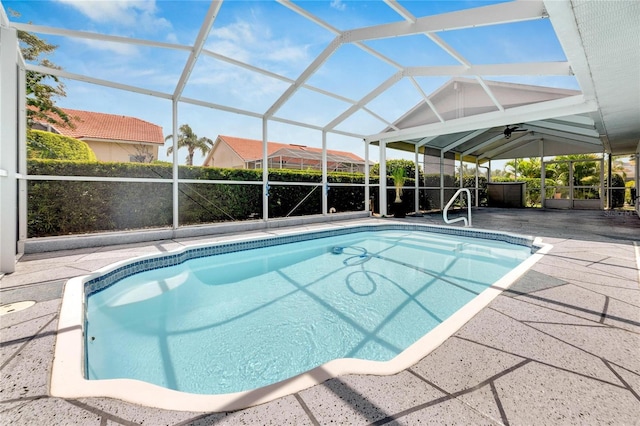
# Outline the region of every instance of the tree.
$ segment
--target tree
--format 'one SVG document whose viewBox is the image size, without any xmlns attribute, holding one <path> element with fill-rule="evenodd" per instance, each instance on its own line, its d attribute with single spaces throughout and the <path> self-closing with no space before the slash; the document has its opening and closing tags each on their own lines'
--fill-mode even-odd
<svg viewBox="0 0 640 426">
<path fill-rule="evenodd" d="M 504 170 L 496 169 L 492 169 L 490 173 L 492 178 L 497 177 L 506 177 L 507 175 L 505 171 Z"/>
<path fill-rule="evenodd" d="M 613 158 L 612 161 L 612 166 L 611 170 L 612 174 L 617 174 L 621 176 L 625 181 L 627 180 L 627 176 L 624 162 L 618 157 L 619 158 Z"/>
<path fill-rule="evenodd" d="M 35 119 L 58 125 L 64 124 L 73 128 L 72 118 L 61 109 L 55 105 L 55 98 L 67 96 L 63 84 L 57 76 L 43 74 L 33 71 L 26 71 L 26 82 L 27 124 L 30 128 Z M 50 44 L 33 34 L 19 29 L 17 35 L 22 55 L 26 62 L 33 63 L 45 67 L 56 69 L 62 69 L 41 55 L 52 54 L 58 46 Z M 12 12 L 14 16 L 20 16 L 16 12 Z"/>
<path fill-rule="evenodd" d="M 597 186 L 600 182 L 600 164 L 599 157 L 594 154 L 575 154 L 573 155 L 556 156 L 554 159 L 557 163 L 552 163 L 547 166 L 546 173 L 546 177 L 554 179 L 557 186 L 569 186 L 570 175 L 573 175 L 573 186 Z M 571 163 L 573 170 L 568 170 Z"/>
<path fill-rule="evenodd" d="M 505 175 L 508 177 L 515 177 L 516 175 L 521 178 L 541 178 L 541 163 L 540 158 L 535 158 L 523 159 L 517 159 L 506 162 L 505 167 Z"/>
<path fill-rule="evenodd" d="M 43 131 L 33 130 L 27 130 L 27 154 L 28 158 L 65 160 L 86 161 L 97 161 L 95 154 L 85 142 L 70 137 Z"/>
<path fill-rule="evenodd" d="M 462 176 L 468 176 L 475 175 L 476 169 L 476 167 L 471 165 L 468 163 L 463 161 L 462 166 Z M 455 162 L 454 169 L 454 173 L 459 179 L 460 171 L 460 164 L 459 162 Z"/>
<path fill-rule="evenodd" d="M 206 137 L 198 137 L 193 131 L 188 124 L 184 124 L 179 127 L 177 146 L 180 149 L 186 147 L 188 151 L 186 162 L 188 166 L 193 166 L 193 158 L 196 150 L 201 150 L 202 155 L 206 155 L 211 149 L 213 144 L 212 140 Z M 167 150 L 167 155 L 170 155 L 173 151 L 173 146 L 170 146 Z M 172 139 L 174 135 L 169 135 L 164 139 L 167 141 Z"/>
</svg>

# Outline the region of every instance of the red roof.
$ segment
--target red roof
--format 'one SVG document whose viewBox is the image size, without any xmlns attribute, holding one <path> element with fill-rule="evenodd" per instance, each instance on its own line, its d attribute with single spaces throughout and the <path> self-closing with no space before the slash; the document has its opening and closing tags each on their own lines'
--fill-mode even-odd
<svg viewBox="0 0 640 426">
<path fill-rule="evenodd" d="M 235 151 L 244 161 L 258 160 L 262 159 L 262 140 L 257 140 L 220 135 L 217 137 L 227 143 L 229 147 Z M 322 154 L 322 149 L 300 145 L 275 142 L 268 142 L 267 147 L 267 155 L 269 156 L 279 150 L 284 148 Z M 357 162 L 365 162 L 362 158 L 350 152 L 333 150 L 327 150 L 328 154 L 344 156 L 352 159 Z"/>
<path fill-rule="evenodd" d="M 164 138 L 161 126 L 133 117 L 128 116 L 61 108 L 66 113 L 72 118 L 72 123 L 76 126 L 73 129 L 65 125 L 58 125 L 54 126 L 59 133 L 78 139 L 94 139 L 145 143 L 164 144 Z"/>
</svg>

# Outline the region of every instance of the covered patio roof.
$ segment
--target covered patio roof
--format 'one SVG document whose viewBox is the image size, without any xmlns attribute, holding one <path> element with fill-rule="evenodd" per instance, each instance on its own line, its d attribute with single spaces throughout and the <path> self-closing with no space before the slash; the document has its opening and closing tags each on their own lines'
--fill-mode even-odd
<svg viewBox="0 0 640 426">
<path fill-rule="evenodd" d="M 570 103 L 579 92 L 571 90 L 489 81 L 485 81 L 483 86 L 475 80 L 463 78 L 454 78 L 429 97 L 429 104 L 421 102 L 378 136 L 386 142 L 387 147 L 413 152 L 417 149 L 421 153 L 433 148 L 447 152 L 451 152 L 468 160 L 506 159 L 520 157 L 548 156 L 585 153 L 604 152 L 605 148 L 596 127 L 595 122 L 588 114 L 579 114 L 542 119 L 532 119 L 510 125 L 501 125 L 427 136 L 400 138 L 404 133 L 413 131 L 415 123 L 426 123 L 435 127 L 459 117 L 481 115 L 485 117 L 498 116 L 496 106 L 485 92 L 486 86 L 506 111 L 536 108 L 538 103 L 555 103 L 559 109 L 563 103 Z M 386 134 L 394 135 L 390 140 Z M 406 130 L 393 131 L 397 128 Z"/>
<path fill-rule="evenodd" d="M 525 102 L 522 96 L 515 97 L 519 102 L 504 103 L 495 95 L 490 83 L 476 74 L 477 82 L 493 103 L 492 107 L 469 113 L 459 111 L 453 119 L 438 113 L 438 107 L 428 98 L 424 98 L 429 110 L 421 104 L 379 134 L 367 136 L 369 140 L 385 140 L 389 146 L 408 150 L 409 146 L 432 147 L 480 158 L 508 158 L 545 155 L 553 155 L 598 152 L 624 154 L 640 151 L 640 126 L 637 119 L 640 115 L 640 52 L 637 48 L 640 38 L 636 23 L 640 16 L 640 3 L 627 1 L 595 2 L 574 0 L 566 2 L 544 1 L 544 16 L 548 16 L 566 55 L 570 74 L 575 75 L 582 91 L 543 101 L 537 100 Z M 507 135 L 504 131 L 509 125 L 528 130 L 519 134 Z M 449 51 L 469 71 L 473 66 L 459 54 Z M 398 6 L 397 10 L 410 22 L 416 22 L 415 18 Z M 554 67 L 546 65 L 542 73 L 549 74 Z M 529 88 L 541 93 L 548 88 Z"/>
</svg>

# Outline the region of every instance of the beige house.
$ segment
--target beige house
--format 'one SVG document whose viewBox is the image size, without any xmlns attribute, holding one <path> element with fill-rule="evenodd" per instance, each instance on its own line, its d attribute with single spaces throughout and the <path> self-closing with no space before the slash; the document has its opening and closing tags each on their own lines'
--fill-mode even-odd
<svg viewBox="0 0 640 426">
<path fill-rule="evenodd" d="M 164 140 L 162 127 L 137 118 L 128 116 L 61 108 L 64 112 L 70 116 L 75 127 L 71 128 L 65 125 L 52 125 L 48 123 L 35 120 L 32 129 L 49 131 L 82 140 L 93 150 L 98 160 L 106 162 L 150 162 L 157 159 L 159 148 L 164 145 Z"/>
<path fill-rule="evenodd" d="M 262 169 L 263 155 L 262 141 L 258 140 L 219 135 L 204 161 L 203 166 L 227 168 L 254 169 Z M 321 148 L 308 147 L 303 145 L 268 142 L 267 147 L 268 167 L 278 169 L 295 169 L 299 170 L 314 169 L 320 170 L 322 166 L 322 152 Z M 327 150 L 327 167 L 329 171 L 364 172 L 365 161 L 357 155 L 345 151 Z"/>
</svg>

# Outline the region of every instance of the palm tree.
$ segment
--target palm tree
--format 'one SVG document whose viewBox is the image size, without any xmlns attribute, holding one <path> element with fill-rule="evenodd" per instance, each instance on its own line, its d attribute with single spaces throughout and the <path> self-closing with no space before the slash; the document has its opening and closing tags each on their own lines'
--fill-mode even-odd
<svg viewBox="0 0 640 426">
<path fill-rule="evenodd" d="M 627 176 L 624 162 L 619 158 L 614 158 L 612 162 L 612 166 L 611 170 L 612 174 L 617 174 L 621 176 L 625 181 L 627 180 Z"/>
<path fill-rule="evenodd" d="M 178 149 L 185 147 L 188 149 L 188 154 L 186 160 L 186 164 L 192 167 L 194 154 L 196 150 L 201 150 L 202 155 L 206 155 L 211 149 L 213 144 L 212 140 L 206 137 L 198 137 L 193 131 L 188 124 L 182 124 L 179 128 L 177 145 Z M 170 155 L 173 151 L 173 146 L 170 146 L 167 150 L 167 155 Z M 173 135 L 166 136 L 165 141 L 172 139 Z"/>
<path fill-rule="evenodd" d="M 515 177 L 516 175 L 521 178 L 541 178 L 541 162 L 539 158 L 534 157 L 527 159 L 516 159 L 506 162 L 505 167 L 505 175 L 508 177 Z"/>
<path fill-rule="evenodd" d="M 573 161 L 573 185 L 598 185 L 600 177 L 600 168 L 599 157 L 594 154 L 575 154 L 573 155 L 556 156 L 554 160 L 559 162 L 550 165 L 547 170 L 547 177 L 556 179 L 556 185 L 565 186 L 569 186 L 569 161 Z"/>
<path fill-rule="evenodd" d="M 405 169 L 401 167 L 396 167 L 392 172 L 392 178 L 394 182 L 394 186 L 396 191 L 396 197 L 394 203 L 402 203 L 401 197 L 402 193 L 402 189 L 407 178 Z"/>
</svg>

